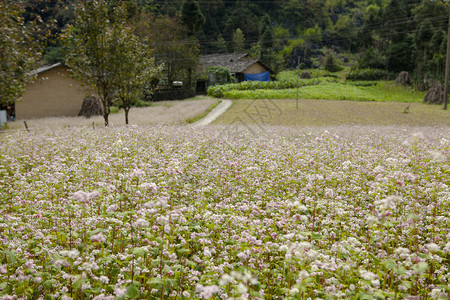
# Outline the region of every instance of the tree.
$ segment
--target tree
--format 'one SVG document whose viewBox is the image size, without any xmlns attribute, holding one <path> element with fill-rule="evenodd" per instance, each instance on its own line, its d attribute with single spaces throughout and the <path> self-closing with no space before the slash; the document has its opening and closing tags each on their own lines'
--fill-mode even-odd
<svg viewBox="0 0 450 300">
<path fill-rule="evenodd" d="M 224 39 L 220 33 L 217 39 L 217 53 L 225 53 L 227 52 L 227 48 L 226 43 Z"/>
<path fill-rule="evenodd" d="M 428 56 L 428 50 L 430 46 L 430 42 L 432 37 L 435 30 L 430 20 L 426 19 L 419 27 L 415 34 L 415 39 L 414 37 L 415 44 L 418 50 L 422 52 L 423 56 L 423 61 L 420 63 L 418 63 L 419 71 L 420 69 L 422 74 L 424 77 L 428 68 L 427 62 Z"/>
<path fill-rule="evenodd" d="M 245 51 L 245 38 L 243 33 L 241 29 L 239 28 L 237 28 L 233 35 L 232 42 L 233 40 L 233 50 L 236 52 L 241 52 Z"/>
<path fill-rule="evenodd" d="M 125 115 L 125 124 L 129 123 L 128 115 L 131 108 L 141 96 L 144 88 L 154 77 L 158 76 L 159 68 L 155 67 L 154 60 L 151 56 L 151 52 L 148 46 L 144 44 L 135 36 L 130 28 L 124 27 L 117 27 L 117 32 L 115 33 L 118 37 L 115 41 L 114 49 L 121 58 L 117 61 L 114 87 L 115 86 L 117 90 L 116 99 L 118 106 L 124 109 Z"/>
<path fill-rule="evenodd" d="M 259 43 L 261 47 L 260 57 L 261 61 L 267 65 L 273 70 L 277 69 L 278 62 L 277 61 L 277 57 L 275 53 L 272 48 L 274 47 L 274 41 L 275 37 L 271 19 L 267 14 L 262 18 L 259 29 L 260 35 L 260 39 Z"/>
<path fill-rule="evenodd" d="M 67 50 L 66 63 L 69 67 L 74 77 L 82 81 L 96 91 L 103 105 L 103 115 L 106 127 L 109 123 L 108 119 L 110 112 L 110 108 L 116 92 L 115 79 L 118 63 L 122 58 L 122 53 L 118 53 L 114 48 L 118 43 L 118 38 L 117 33 L 121 27 L 125 26 L 125 21 L 126 11 L 124 6 L 120 5 L 109 9 L 107 0 L 100 0 L 96 1 L 82 1 L 76 8 L 76 17 L 73 25 L 68 27 L 64 34 Z"/>
<path fill-rule="evenodd" d="M 197 1 L 195 0 L 186 0 L 183 2 L 182 9 L 182 15 L 181 17 L 183 22 L 187 27 L 190 35 L 191 35 L 195 34 L 200 27 L 205 23 L 205 18 L 201 12 Z"/>
<path fill-rule="evenodd" d="M 8 105 L 13 103 L 20 98 L 25 90 L 26 84 L 30 82 L 34 77 L 32 71 L 41 55 L 41 47 L 33 38 L 33 31 L 35 27 L 33 23 L 26 25 L 22 16 L 23 8 L 14 1 L 0 0 L 0 26 L 1 30 L 0 39 L 0 105 Z"/>
<path fill-rule="evenodd" d="M 269 15 L 266 14 L 261 20 L 260 27 L 259 26 L 260 42 L 263 50 L 266 50 L 272 48 L 274 44 L 274 34 L 273 29 L 272 22 Z"/>
<path fill-rule="evenodd" d="M 188 37 L 186 29 L 176 17 L 160 16 L 153 21 L 149 27 L 150 31 L 146 32 L 141 32 L 142 37 L 148 36 L 149 47 L 153 49 L 153 53 L 157 64 L 163 64 L 163 72 L 167 79 L 168 84 L 171 89 L 173 81 L 180 81 L 187 82 L 188 87 L 191 87 L 192 79 L 192 73 L 198 64 L 199 47 L 198 42 L 194 37 Z"/>
</svg>

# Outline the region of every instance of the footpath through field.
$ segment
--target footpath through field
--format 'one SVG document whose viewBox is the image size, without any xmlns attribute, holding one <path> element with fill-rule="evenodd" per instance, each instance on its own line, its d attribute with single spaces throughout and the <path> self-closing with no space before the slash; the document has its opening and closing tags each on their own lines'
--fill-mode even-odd
<svg viewBox="0 0 450 300">
<path fill-rule="evenodd" d="M 192 124 L 195 126 L 202 126 L 210 124 L 229 109 L 233 103 L 231 100 L 222 99 L 220 104 L 218 105 L 210 112 L 205 117 L 194 123 Z"/>
</svg>

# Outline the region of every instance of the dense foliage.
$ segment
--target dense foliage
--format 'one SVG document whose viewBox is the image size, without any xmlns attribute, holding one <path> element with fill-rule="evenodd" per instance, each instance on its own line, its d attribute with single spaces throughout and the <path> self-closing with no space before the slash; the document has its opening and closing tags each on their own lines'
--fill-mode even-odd
<svg viewBox="0 0 450 300">
<path fill-rule="evenodd" d="M 108 7 L 106 0 L 82 2 L 76 7 L 76 17 L 73 24 L 65 29 L 63 37 L 66 47 L 66 62 L 72 75 L 93 89 L 101 99 L 105 126 L 109 124 L 110 107 L 114 102 L 125 110 L 125 123 L 128 124 L 128 113 L 132 105 L 137 102 L 144 89 L 153 78 L 157 76 L 157 71 L 149 47 L 142 43 L 125 21 L 125 7 L 121 5 Z"/>
<path fill-rule="evenodd" d="M 27 25 L 23 17 L 24 10 L 20 3 L 11 2 L 6 0 L 0 0 L 0 27 L 1 31 L 0 38 L 0 107 L 11 104 L 21 97 L 25 89 L 26 84 L 32 80 L 36 74 L 31 72 L 37 66 L 37 62 L 41 54 L 41 50 L 33 35 L 38 29 L 36 23 L 31 22 Z"/>
<path fill-rule="evenodd" d="M 385 80 L 389 78 L 389 72 L 385 70 L 379 69 L 372 69 L 369 68 L 365 69 L 353 69 L 348 73 L 347 78 L 349 80 L 356 80 L 354 81 L 363 80 L 371 81 L 374 80 Z"/>
<path fill-rule="evenodd" d="M 302 0 L 256 1 L 246 0 L 216 1 L 128 0 L 124 1 L 108 0 L 110 7 L 119 2 L 127 4 L 126 18 L 133 24 L 146 23 L 151 29 L 154 23 L 162 19 L 174 20 L 183 27 L 189 36 L 168 37 L 155 37 L 152 44 L 160 46 L 177 44 L 177 47 L 199 45 L 201 53 L 218 53 L 245 50 L 260 58 L 268 65 L 277 71 L 283 67 L 292 68 L 296 66 L 299 57 L 304 68 L 316 67 L 318 63 L 332 70 L 340 70 L 335 58 L 345 63 L 357 64 L 361 68 L 375 68 L 388 70 L 394 73 L 409 71 L 418 82 L 423 82 L 422 78 L 442 79 L 444 72 L 447 34 L 448 4 L 443 1 L 417 0 L 354 0 L 346 1 L 324 0 Z M 56 19 L 59 29 L 73 21 L 73 0 L 32 1 L 28 0 L 29 5 L 36 11 L 41 11 L 44 20 Z M 46 53 L 53 56 L 58 54 L 54 45 Z M 190 61 L 190 56 L 180 55 L 178 61 Z M 331 49 L 335 56 L 325 55 L 322 49 Z"/>
<path fill-rule="evenodd" d="M 375 299 L 447 299 L 450 251 L 448 170 L 449 138 L 447 131 L 437 128 L 415 132 L 410 129 L 374 127 L 353 127 L 322 129 L 286 129 L 263 127 L 265 133 L 237 132 L 223 128 L 165 127 L 126 127 L 97 130 L 85 129 L 1 135 L 0 176 L 0 296 L 4 299 L 87 299 L 95 296 L 99 299 L 225 299 L 232 297 L 242 299 Z"/>
</svg>

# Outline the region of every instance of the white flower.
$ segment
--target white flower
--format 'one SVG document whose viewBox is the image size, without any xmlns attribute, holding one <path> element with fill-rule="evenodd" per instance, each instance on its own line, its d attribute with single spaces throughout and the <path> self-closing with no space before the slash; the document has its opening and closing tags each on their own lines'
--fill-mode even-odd
<svg viewBox="0 0 450 300">
<path fill-rule="evenodd" d="M 114 205 L 110 205 L 107 209 L 106 212 L 112 212 L 116 211 L 116 210 L 118 206 L 116 204 L 112 204 Z"/>
<path fill-rule="evenodd" d="M 379 279 L 378 275 L 372 272 L 365 270 L 360 270 L 360 275 L 363 279 L 371 281 Z"/>
<path fill-rule="evenodd" d="M 436 252 L 440 251 L 440 247 L 436 244 L 434 243 L 430 243 L 426 245 L 426 248 L 431 252 Z"/>
<path fill-rule="evenodd" d="M 114 294 L 118 297 L 119 297 L 119 298 L 124 296 L 127 290 L 125 289 L 126 288 L 122 289 L 118 287 L 117 286 L 114 290 Z"/>
<path fill-rule="evenodd" d="M 169 218 L 168 218 L 164 216 L 160 216 L 158 217 L 157 217 L 156 221 L 157 219 L 157 221 L 160 225 L 164 225 L 169 223 Z"/>
<path fill-rule="evenodd" d="M 34 261 L 31 259 L 29 260 L 24 264 L 27 268 L 32 269 L 35 267 Z"/>
<path fill-rule="evenodd" d="M 410 254 L 410 250 L 407 248 L 400 247 L 396 248 L 394 252 L 401 255 L 405 255 Z"/>
<path fill-rule="evenodd" d="M 378 223 L 378 218 L 372 215 L 368 215 L 366 219 L 369 224 Z"/>
<path fill-rule="evenodd" d="M 219 281 L 219 285 L 222 286 L 227 285 L 229 283 L 234 281 L 234 278 L 228 274 L 223 274 L 225 275 L 222 275 Z"/>
<path fill-rule="evenodd" d="M 448 253 L 450 253 L 450 242 L 447 242 L 447 243 L 444 248 L 443 251 L 443 252 Z"/>
<path fill-rule="evenodd" d="M 292 239 L 295 235 L 295 233 L 292 233 L 284 235 L 284 238 L 288 240 Z"/>
<path fill-rule="evenodd" d="M 209 257 L 211 257 L 212 254 L 209 248 L 210 247 L 205 247 L 204 250 L 204 256 Z"/>
<path fill-rule="evenodd" d="M 241 280 L 242 278 L 242 274 L 236 271 L 232 271 L 230 274 L 233 278 L 237 280 Z"/>
<path fill-rule="evenodd" d="M 303 212 L 307 211 L 307 207 L 304 205 L 302 204 L 298 206 L 298 210 L 301 212 Z"/>
<path fill-rule="evenodd" d="M 279 251 L 282 252 L 283 252 L 288 250 L 288 246 L 286 245 L 282 245 L 279 247 Z"/>
<path fill-rule="evenodd" d="M 301 242 L 298 244 L 298 248 L 302 250 L 304 250 L 311 249 L 312 245 L 308 242 L 303 242 L 305 241 Z"/>
<path fill-rule="evenodd" d="M 445 159 L 444 155 L 441 152 L 437 151 L 430 151 L 429 153 L 432 161 L 436 161 L 436 162 L 440 161 L 444 161 Z"/>
<path fill-rule="evenodd" d="M 237 287 L 237 292 L 241 294 L 243 294 L 247 292 L 248 291 L 247 287 L 242 283 L 239 283 Z"/>
<path fill-rule="evenodd" d="M 307 252 L 306 251 L 307 256 L 310 260 L 314 260 L 319 256 L 319 252 L 311 249 Z"/>
<path fill-rule="evenodd" d="M 299 279 L 303 280 L 309 277 L 311 275 L 305 270 L 301 270 L 299 273 Z"/>
<path fill-rule="evenodd" d="M 99 277 L 100 282 L 101 282 L 106 285 L 107 284 L 109 283 L 109 278 L 105 276 L 100 276 L 100 279 Z"/>
<path fill-rule="evenodd" d="M 380 280 L 378 279 L 373 279 L 375 280 L 371 280 L 371 284 L 376 287 L 378 287 L 380 284 Z"/>
<path fill-rule="evenodd" d="M 92 236 L 91 237 L 91 241 L 95 242 L 99 242 L 102 243 L 106 242 L 106 237 L 101 233 L 97 233 L 99 234 L 96 234 Z"/>
<path fill-rule="evenodd" d="M 144 219 L 140 218 L 136 220 L 135 223 L 136 227 L 147 227 L 149 226 L 149 222 Z"/>
<path fill-rule="evenodd" d="M 441 295 L 441 290 L 438 288 L 434 288 L 433 290 L 432 288 L 431 294 L 431 298 L 435 298 L 439 299 L 441 296 L 444 297 L 445 297 L 445 294 Z"/>
<path fill-rule="evenodd" d="M 291 295 L 295 295 L 299 293 L 299 290 L 297 288 L 293 288 L 289 290 L 289 294 Z"/>
<path fill-rule="evenodd" d="M 377 200 L 373 203 L 376 205 L 382 210 L 395 210 L 398 203 L 402 201 L 401 197 L 390 195 L 392 196 L 389 196 L 384 199 L 380 200 Z"/>
<path fill-rule="evenodd" d="M 191 296 L 189 292 L 187 291 L 183 291 L 182 295 L 186 298 L 190 298 Z"/>
<path fill-rule="evenodd" d="M 197 284 L 195 288 L 195 292 L 200 294 L 200 298 L 207 299 L 212 298 L 215 293 L 216 295 L 219 291 L 220 290 L 218 286 L 214 285 L 208 286 L 204 286 L 200 284 Z"/>
</svg>

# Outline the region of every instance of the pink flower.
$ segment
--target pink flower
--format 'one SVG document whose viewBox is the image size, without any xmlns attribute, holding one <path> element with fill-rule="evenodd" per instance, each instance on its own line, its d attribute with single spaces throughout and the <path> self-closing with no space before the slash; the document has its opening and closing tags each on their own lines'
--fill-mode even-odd
<svg viewBox="0 0 450 300">
<path fill-rule="evenodd" d="M 90 193 L 89 193 L 82 191 L 78 191 L 73 194 L 73 195 L 77 201 L 84 203 L 89 203 L 89 201 L 96 198 L 100 196 L 100 194 L 98 191 L 94 191 Z"/>
<path fill-rule="evenodd" d="M 99 242 L 102 243 L 106 242 L 106 237 L 101 233 L 97 233 L 99 234 L 96 234 L 92 236 L 91 237 L 91 241 L 95 242 Z"/>
<path fill-rule="evenodd" d="M 125 292 L 126 294 L 126 289 L 124 289 L 126 288 L 122 289 L 118 287 L 117 286 L 114 290 L 115 295 L 120 298 L 120 297 L 124 296 Z"/>
</svg>

